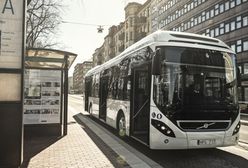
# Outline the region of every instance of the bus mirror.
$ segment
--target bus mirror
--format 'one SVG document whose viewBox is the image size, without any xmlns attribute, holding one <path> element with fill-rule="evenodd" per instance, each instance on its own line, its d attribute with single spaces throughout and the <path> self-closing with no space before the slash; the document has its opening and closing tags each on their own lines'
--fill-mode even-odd
<svg viewBox="0 0 248 168">
<path fill-rule="evenodd" d="M 161 50 L 159 49 L 157 49 L 154 56 L 152 60 L 152 74 L 155 75 L 160 75 L 161 73 Z"/>
<path fill-rule="evenodd" d="M 240 70 L 241 69 L 237 68 L 237 86 L 240 87 L 241 85 L 241 75 Z"/>
</svg>

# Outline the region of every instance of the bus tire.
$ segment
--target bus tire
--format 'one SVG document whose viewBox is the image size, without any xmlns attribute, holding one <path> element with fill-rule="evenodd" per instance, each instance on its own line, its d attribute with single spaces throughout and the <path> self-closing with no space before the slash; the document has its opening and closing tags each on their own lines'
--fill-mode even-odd
<svg viewBox="0 0 248 168">
<path fill-rule="evenodd" d="M 117 119 L 117 126 L 118 136 L 122 138 L 126 136 L 126 122 L 125 124 L 126 120 L 125 122 L 125 117 L 123 113 L 124 112 L 119 112 Z"/>
</svg>

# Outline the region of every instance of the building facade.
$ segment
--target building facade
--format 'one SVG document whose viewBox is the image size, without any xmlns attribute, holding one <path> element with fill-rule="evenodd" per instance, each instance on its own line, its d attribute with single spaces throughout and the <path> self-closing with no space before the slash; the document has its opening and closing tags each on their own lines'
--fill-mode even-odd
<svg viewBox="0 0 248 168">
<path fill-rule="evenodd" d="M 73 85 L 74 93 L 80 94 L 80 92 L 81 94 L 83 90 L 82 85 L 83 81 L 82 70 L 82 63 L 78 63 L 74 68 L 73 77 Z"/>
<path fill-rule="evenodd" d="M 109 28 L 109 32 L 107 36 L 104 38 L 104 42 L 102 46 L 100 48 L 96 49 L 93 55 L 93 66 L 96 66 L 101 64 L 118 55 L 122 52 L 127 48 L 144 37 L 150 33 L 151 33 L 150 14 L 150 8 L 151 0 L 147 0 L 143 5 L 135 2 L 129 3 L 125 8 L 125 21 L 121 22 L 118 26 L 113 26 Z"/>
<path fill-rule="evenodd" d="M 73 86 L 73 77 L 71 76 L 69 77 L 68 78 L 68 93 L 73 94 L 74 91 Z"/>
<path fill-rule="evenodd" d="M 84 93 L 85 83 L 85 75 L 93 66 L 93 62 L 91 61 L 86 61 L 81 64 L 83 64 L 82 69 L 82 74 L 83 80 L 82 78 L 83 83 L 82 81 L 83 94 Z"/>
<path fill-rule="evenodd" d="M 81 94 L 85 93 L 84 92 L 84 77 L 87 71 L 91 69 L 93 66 L 93 62 L 91 61 L 86 61 L 82 63 L 78 63 L 74 68 L 73 77 L 73 85 L 74 93 Z"/>
</svg>

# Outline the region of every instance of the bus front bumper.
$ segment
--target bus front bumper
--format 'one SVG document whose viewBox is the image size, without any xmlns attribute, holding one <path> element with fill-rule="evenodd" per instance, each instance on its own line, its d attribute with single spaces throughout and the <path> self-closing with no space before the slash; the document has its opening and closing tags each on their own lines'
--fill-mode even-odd
<svg viewBox="0 0 248 168">
<path fill-rule="evenodd" d="M 225 131 L 211 132 L 185 132 L 184 136 L 173 138 L 174 137 L 169 137 L 160 133 L 156 128 L 152 127 L 149 130 L 153 132 L 152 133 L 150 137 L 150 148 L 153 149 L 188 149 L 207 148 L 211 148 L 227 146 L 236 145 L 238 141 L 239 135 L 238 133 L 234 135 L 228 136 L 227 135 Z"/>
</svg>

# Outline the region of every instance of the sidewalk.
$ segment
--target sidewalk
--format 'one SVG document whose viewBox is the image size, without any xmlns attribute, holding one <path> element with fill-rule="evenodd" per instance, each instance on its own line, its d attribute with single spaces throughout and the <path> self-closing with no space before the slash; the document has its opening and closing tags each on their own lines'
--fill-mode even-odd
<svg viewBox="0 0 248 168">
<path fill-rule="evenodd" d="M 94 136 L 88 128 L 82 127 L 76 123 L 74 119 L 70 118 L 68 128 L 68 135 L 64 137 L 45 137 L 29 139 L 25 141 L 24 148 L 24 160 L 23 164 L 20 168 L 111 168 L 115 167 L 126 168 L 130 167 L 127 163 L 111 150 L 108 146 L 101 142 L 101 140 Z M 93 142 L 91 138 L 96 139 Z M 92 137 L 88 136 L 91 135 Z M 95 142 L 98 141 L 98 143 Z"/>
</svg>

